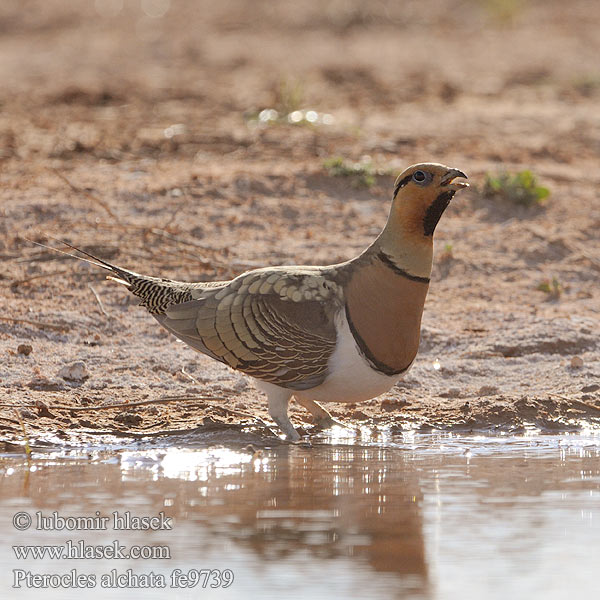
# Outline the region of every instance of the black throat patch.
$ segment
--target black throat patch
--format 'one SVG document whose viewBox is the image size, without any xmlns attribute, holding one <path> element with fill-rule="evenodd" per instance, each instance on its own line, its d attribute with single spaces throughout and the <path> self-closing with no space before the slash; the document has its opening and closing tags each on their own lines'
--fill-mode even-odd
<svg viewBox="0 0 600 600">
<path fill-rule="evenodd" d="M 423 222 L 425 236 L 432 236 L 437 225 L 443 213 L 449 204 L 455 193 L 456 192 L 452 190 L 441 192 L 427 210 Z"/>
</svg>

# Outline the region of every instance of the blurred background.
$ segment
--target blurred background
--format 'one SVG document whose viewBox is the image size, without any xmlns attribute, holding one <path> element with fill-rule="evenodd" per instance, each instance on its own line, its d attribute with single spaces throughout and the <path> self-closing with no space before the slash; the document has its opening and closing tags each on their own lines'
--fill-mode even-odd
<svg viewBox="0 0 600 600">
<path fill-rule="evenodd" d="M 1 388 L 44 397 L 64 388 L 76 402 L 85 389 L 102 402 L 110 391 L 138 400 L 154 386 L 192 385 L 180 368 L 206 375 L 203 383 L 217 395 L 231 393 L 260 412 L 265 405 L 242 377 L 186 351 L 163 334 L 129 296 L 93 270 L 31 244 L 24 237 L 44 242 L 53 234 L 136 271 L 187 280 L 231 277 L 250 268 L 275 264 L 332 263 L 354 257 L 372 241 L 385 222 L 395 176 L 411 163 L 436 160 L 467 172 L 472 188 L 456 197 L 436 230 L 436 260 L 425 315 L 420 358 L 404 384 L 389 394 L 390 411 L 380 412 L 381 399 L 337 413 L 344 418 L 401 418 L 423 417 L 430 422 L 521 422 L 523 394 L 538 403 L 533 411 L 540 422 L 566 417 L 561 403 L 547 408 L 548 391 L 581 398 L 599 373 L 597 338 L 600 210 L 600 4 L 595 0 L 244 1 L 240 0 L 2 0 L 0 7 L 0 295 L 0 338 L 8 357 Z M 81 392 L 53 379 L 67 360 L 83 360 L 93 374 Z M 35 341 L 29 362 L 15 352 L 18 341 Z M 70 328 L 68 337 L 22 319 Z M 402 412 L 403 403 L 415 401 L 414 413 Z"/>
<path fill-rule="evenodd" d="M 200 167 L 213 157 L 249 161 L 277 158 L 302 160 L 335 152 L 358 160 L 361 152 L 403 165 L 418 158 L 435 158 L 448 162 L 467 155 L 470 165 L 487 165 L 491 162 L 561 164 L 598 157 L 598 140 L 588 120 L 597 117 L 600 94 L 600 8 L 594 0 L 555 1 L 519 0 L 320 1 L 84 0 L 4 0 L 0 7 L 1 157 L 114 160 L 166 157 L 193 158 Z M 323 125 L 316 136 L 288 128 L 256 131 L 252 126 L 263 108 L 278 110 L 278 125 L 296 110 L 314 110 L 313 125 Z M 274 113 L 262 115 L 267 122 L 276 120 Z"/>
</svg>

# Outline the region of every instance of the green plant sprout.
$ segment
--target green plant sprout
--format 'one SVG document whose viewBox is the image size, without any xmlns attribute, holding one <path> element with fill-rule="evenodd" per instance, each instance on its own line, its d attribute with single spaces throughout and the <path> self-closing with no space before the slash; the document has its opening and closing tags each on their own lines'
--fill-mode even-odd
<svg viewBox="0 0 600 600">
<path fill-rule="evenodd" d="M 486 197 L 498 197 L 518 205 L 528 206 L 541 205 L 550 194 L 549 188 L 538 185 L 536 176 L 529 170 L 524 170 L 514 174 L 506 173 L 502 173 L 496 176 L 487 173 L 483 189 L 483 195 Z"/>
</svg>

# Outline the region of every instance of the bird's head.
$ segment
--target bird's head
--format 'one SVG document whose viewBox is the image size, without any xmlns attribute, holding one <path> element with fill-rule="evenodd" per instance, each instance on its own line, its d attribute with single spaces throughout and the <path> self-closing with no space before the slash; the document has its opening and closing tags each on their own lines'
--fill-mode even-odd
<svg viewBox="0 0 600 600">
<path fill-rule="evenodd" d="M 399 175 L 395 183 L 394 192 L 394 197 L 391 216 L 398 226 L 402 228 L 403 233 L 414 239 L 420 237 L 431 240 L 436 226 L 444 211 L 456 192 L 469 184 L 455 179 L 468 177 L 460 170 L 436 163 L 421 163 L 409 167 Z"/>
</svg>

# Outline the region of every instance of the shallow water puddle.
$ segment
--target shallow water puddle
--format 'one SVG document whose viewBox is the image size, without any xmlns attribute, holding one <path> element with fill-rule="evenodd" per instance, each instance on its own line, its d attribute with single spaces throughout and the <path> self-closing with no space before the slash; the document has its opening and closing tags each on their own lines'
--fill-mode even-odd
<svg viewBox="0 0 600 600">
<path fill-rule="evenodd" d="M 599 586 L 595 573 L 600 560 L 600 435 L 472 436 L 410 433 L 371 440 L 364 434 L 348 438 L 342 433 L 321 438 L 313 447 L 279 446 L 263 450 L 190 447 L 134 448 L 70 453 L 64 450 L 37 455 L 31 463 L 8 454 L 0 458 L 1 597 L 6 598 L 116 598 L 331 598 L 534 598 L 595 597 Z M 52 558 L 51 553 L 68 554 L 71 558 Z"/>
</svg>

